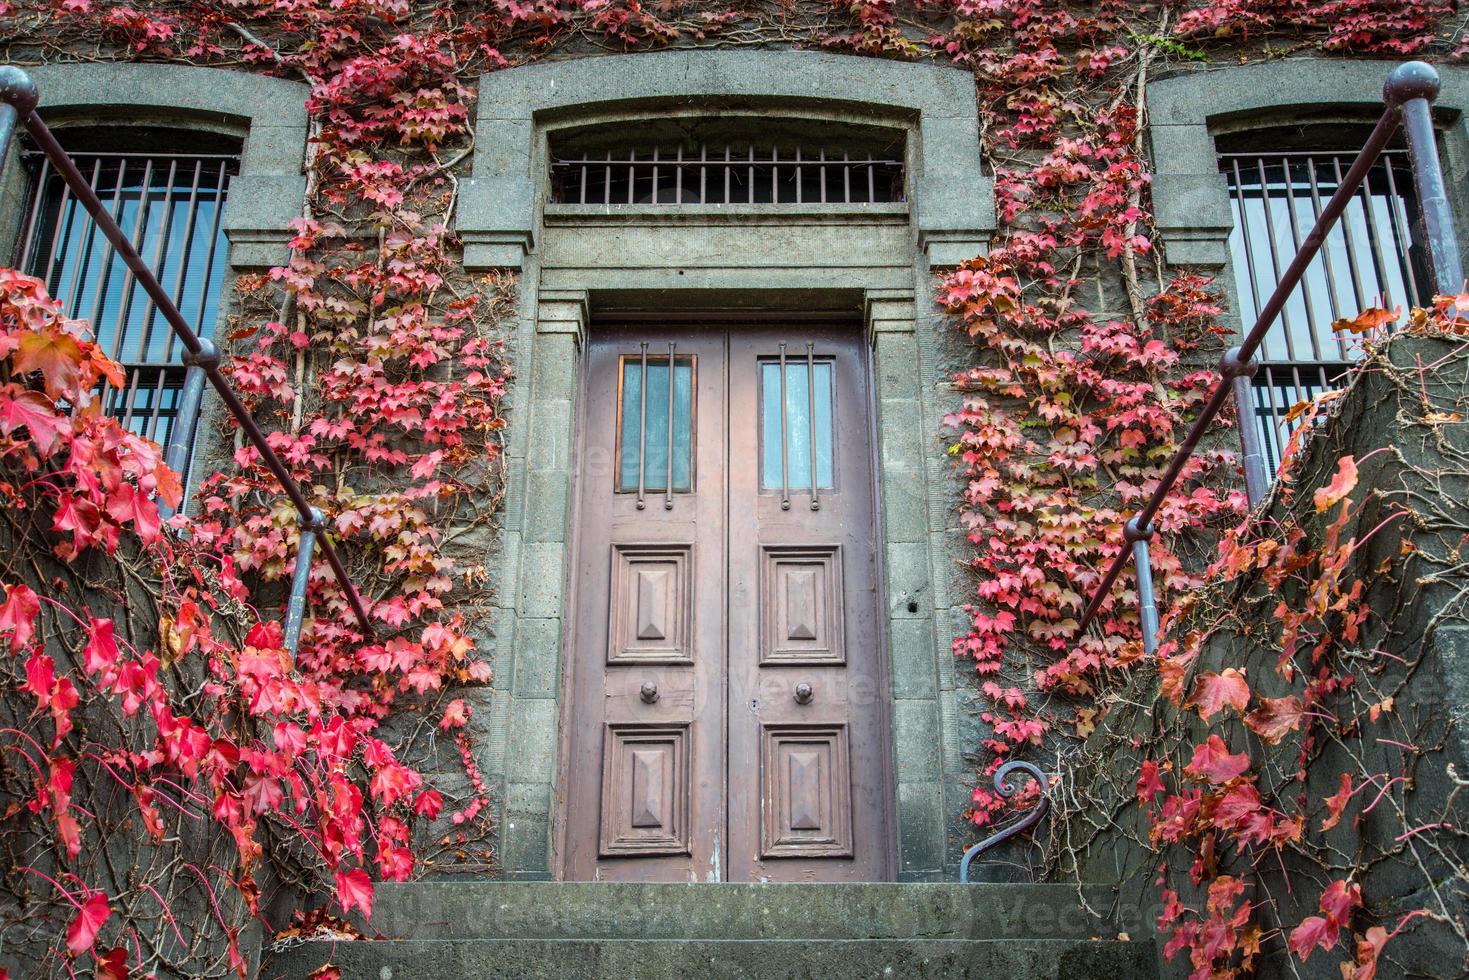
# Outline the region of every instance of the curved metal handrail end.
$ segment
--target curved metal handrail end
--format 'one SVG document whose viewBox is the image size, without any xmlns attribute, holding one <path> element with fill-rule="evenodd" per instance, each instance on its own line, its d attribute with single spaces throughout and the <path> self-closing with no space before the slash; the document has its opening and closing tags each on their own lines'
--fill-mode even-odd
<svg viewBox="0 0 1469 980">
<path fill-rule="evenodd" d="M 1032 812 L 1012 825 L 997 832 L 968 848 L 963 855 L 960 866 L 960 883 L 969 883 L 969 869 L 975 858 L 1001 843 L 1029 829 L 1041 821 L 1049 810 L 1050 802 L 1047 792 L 1048 782 L 1046 775 L 1034 764 L 1019 760 L 1014 760 L 1001 766 L 995 773 L 994 786 L 1002 798 L 1010 798 L 1017 790 L 1005 780 L 1008 775 L 1017 770 L 1022 770 L 1035 779 L 1040 789 L 1040 798 Z"/>
</svg>

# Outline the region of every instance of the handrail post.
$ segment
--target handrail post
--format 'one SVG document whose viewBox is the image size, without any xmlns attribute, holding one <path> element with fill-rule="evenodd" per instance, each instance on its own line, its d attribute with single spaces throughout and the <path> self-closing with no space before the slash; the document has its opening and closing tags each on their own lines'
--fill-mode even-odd
<svg viewBox="0 0 1469 980">
<path fill-rule="evenodd" d="M 1431 115 L 1431 105 L 1440 91 L 1440 78 L 1435 69 L 1420 60 L 1399 65 L 1388 77 L 1383 90 L 1385 102 L 1398 107 L 1413 169 L 1423 241 L 1429 253 L 1429 262 L 1435 295 L 1453 295 L 1460 291 L 1464 283 L 1464 273 L 1454 225 L 1453 213 L 1448 200 Z"/>
<path fill-rule="evenodd" d="M 34 82 L 26 72 L 13 66 L 0 66 L 0 173 L 2 173 L 16 129 L 34 110 L 39 100 L 38 90 Z"/>
<path fill-rule="evenodd" d="M 1236 346 L 1227 351 L 1221 359 L 1219 370 L 1222 377 L 1229 381 L 1235 402 L 1247 496 L 1250 507 L 1258 505 L 1268 492 L 1269 480 L 1255 418 L 1251 409 L 1253 392 L 1251 381 L 1258 368 L 1258 363 L 1252 359 L 1243 359 L 1241 347 Z"/>
<path fill-rule="evenodd" d="M 323 531 L 325 516 L 320 509 L 312 506 L 310 520 L 300 520 L 300 536 L 285 625 L 285 645 L 294 660 L 302 630 L 309 578 L 310 567 L 313 559 L 317 535 Z"/>
<path fill-rule="evenodd" d="M 1151 571 L 1149 542 L 1155 533 L 1155 527 L 1150 523 L 1144 526 L 1140 523 L 1140 514 L 1128 521 L 1124 527 L 1124 539 L 1130 543 L 1135 565 L 1135 577 L 1139 602 L 1139 617 L 1145 653 L 1151 655 L 1156 651 L 1159 620 Z"/>
<path fill-rule="evenodd" d="M 186 480 L 194 436 L 202 403 L 203 389 L 209 371 L 217 369 L 220 359 L 216 346 L 208 338 L 200 338 L 201 350 L 196 354 L 185 350 L 183 361 L 187 366 L 178 410 L 175 416 L 165 455 L 165 464 L 179 476 L 181 482 Z M 165 521 L 175 513 L 175 509 L 161 502 L 159 506 L 160 515 Z"/>
</svg>

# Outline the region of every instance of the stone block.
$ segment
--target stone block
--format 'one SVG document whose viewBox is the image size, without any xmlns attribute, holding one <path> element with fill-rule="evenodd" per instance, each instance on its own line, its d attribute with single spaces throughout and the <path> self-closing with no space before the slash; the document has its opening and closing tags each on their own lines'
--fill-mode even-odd
<svg viewBox="0 0 1469 980">
<path fill-rule="evenodd" d="M 1213 144 L 1206 127 L 1200 124 L 1176 125 L 1155 125 L 1149 130 L 1155 174 L 1210 174 L 1218 171 L 1219 166 Z"/>
<path fill-rule="evenodd" d="M 878 406 L 878 432 L 881 467 L 896 466 L 921 466 L 924 445 L 933 433 L 925 431 L 921 423 L 922 412 L 920 404 L 916 399 L 882 399 Z"/>
<path fill-rule="evenodd" d="M 519 269 L 523 266 L 527 250 L 523 242 L 516 240 L 499 240 L 487 236 L 474 240 L 466 240 L 464 244 L 462 265 L 467 270 L 508 269 Z"/>
<path fill-rule="evenodd" d="M 944 867 L 944 839 L 941 812 L 943 798 L 942 785 L 936 782 L 900 782 L 898 788 L 899 874 L 909 875 L 940 870 Z"/>
<path fill-rule="evenodd" d="M 978 167 L 977 139 L 973 146 L 974 161 L 968 171 L 956 172 L 929 170 L 917 181 L 917 223 L 920 245 L 924 243 L 926 236 L 953 237 L 955 233 L 977 240 L 985 240 L 996 225 L 994 196 L 991 181 L 982 175 Z"/>
<path fill-rule="evenodd" d="M 515 232 L 524 235 L 528 243 L 532 243 L 537 195 L 537 182 L 527 175 L 476 176 L 460 181 L 455 215 L 456 227 L 461 235 L 472 236 L 487 232 Z"/>
<path fill-rule="evenodd" d="M 922 472 L 908 467 L 891 466 L 883 469 L 880 479 L 884 520 L 883 531 L 885 539 L 890 542 L 921 542 L 926 539 L 928 523 L 928 500 Z"/>
<path fill-rule="evenodd" d="M 306 186 L 305 175 L 298 174 L 251 176 L 237 176 L 231 180 L 221 225 L 231 242 L 257 241 L 265 235 L 284 244 L 290 237 L 290 222 L 300 217 Z"/>
<path fill-rule="evenodd" d="M 509 735 L 507 739 L 507 777 L 510 782 L 551 782 L 555 773 L 557 723 L 559 715 L 558 703 L 552 699 L 516 699 L 511 703 Z"/>
<path fill-rule="evenodd" d="M 875 348 L 876 382 L 878 398 L 885 400 L 914 400 L 918 398 L 920 387 L 918 345 L 917 339 L 911 334 L 882 333 L 877 336 Z"/>
<path fill-rule="evenodd" d="M 932 592 L 929 573 L 928 548 L 926 544 L 894 542 L 886 545 L 886 566 L 888 610 L 891 619 L 927 618 L 932 612 Z"/>
<path fill-rule="evenodd" d="M 561 543 L 528 543 L 524 544 L 520 573 L 520 595 L 518 606 L 521 616 L 535 618 L 558 618 L 562 613 L 565 581 L 565 545 Z"/>
<path fill-rule="evenodd" d="M 1153 183 L 1153 195 L 1156 223 L 1167 239 L 1171 232 L 1218 232 L 1220 238 L 1226 238 L 1233 225 L 1233 216 L 1224 177 L 1216 171 L 1199 174 L 1160 174 L 1155 176 Z"/>
<path fill-rule="evenodd" d="M 502 533 L 500 558 L 496 565 L 494 588 L 497 601 L 506 606 L 513 606 L 518 602 L 519 592 L 521 554 L 523 545 L 522 536 L 519 531 L 506 530 Z"/>
<path fill-rule="evenodd" d="M 565 471 L 571 469 L 571 444 L 574 436 L 572 403 L 568 400 L 537 400 L 531 405 L 529 413 L 530 442 L 527 448 L 527 459 L 530 472 Z"/>
<path fill-rule="evenodd" d="M 931 622 L 923 619 L 894 620 L 889 626 L 888 635 L 890 653 L 889 658 L 893 696 L 899 699 L 931 699 L 938 695 L 934 653 L 935 649 L 933 626 Z"/>
<path fill-rule="evenodd" d="M 893 726 L 895 773 L 898 782 L 937 781 L 941 773 L 941 729 L 938 703 L 930 699 L 899 699 L 893 702 Z"/>
<path fill-rule="evenodd" d="M 472 160 L 472 174 L 475 179 L 508 176 L 529 176 L 534 138 L 534 125 L 528 113 L 520 113 L 513 109 L 508 112 L 501 111 L 501 106 L 490 105 L 487 112 L 486 101 L 482 98 L 480 104 L 480 115 L 476 123 L 476 145 Z"/>
<path fill-rule="evenodd" d="M 577 394 L 579 377 L 579 360 L 576 333 L 553 333 L 541 332 L 535 339 L 532 375 L 532 390 L 537 400 L 553 399 L 572 402 Z M 567 319 L 580 327 L 581 316 Z M 542 324 L 548 320 L 544 308 L 541 315 Z"/>
<path fill-rule="evenodd" d="M 303 174 L 308 133 L 306 125 L 269 125 L 252 123 L 246 136 L 241 156 L 241 172 L 250 175 L 298 175 Z M 302 202 L 298 200 L 295 204 L 299 213 Z"/>
<path fill-rule="evenodd" d="M 562 622 L 558 619 L 521 619 L 517 625 L 514 660 L 515 664 L 514 695 L 518 698 L 556 698 L 560 685 Z"/>
<path fill-rule="evenodd" d="M 936 608 L 946 608 L 961 605 L 973 599 L 972 577 L 964 566 L 968 559 L 967 539 L 962 532 L 946 529 L 928 534 L 929 551 L 931 558 L 931 576 L 933 603 Z"/>
<path fill-rule="evenodd" d="M 964 215 L 965 226 L 988 229 L 994 227 L 992 182 L 983 175 L 980 165 L 979 138 L 977 115 L 971 117 L 965 110 L 976 104 L 972 90 L 953 109 L 955 114 L 947 116 L 932 115 L 921 120 L 920 133 L 924 179 L 938 181 L 953 180 L 951 184 L 929 188 L 925 191 L 934 195 L 935 204 L 948 200 Z"/>
<path fill-rule="evenodd" d="M 1227 239 L 1219 237 L 1205 237 L 1193 238 L 1174 233 L 1164 235 L 1165 255 L 1169 266 L 1176 267 L 1196 267 L 1214 269 L 1222 268 L 1230 259 Z"/>
<path fill-rule="evenodd" d="M 559 542 L 567 539 L 569 518 L 568 502 L 570 494 L 571 474 L 565 471 L 532 472 L 525 478 L 528 487 L 525 503 L 524 531 L 526 540 L 534 542 Z"/>
<path fill-rule="evenodd" d="M 551 801 L 551 787 L 547 784 L 518 784 L 513 782 L 508 785 L 504 822 L 500 831 L 500 853 L 502 865 L 508 876 L 546 876 L 549 872 L 551 822 L 549 816 Z"/>
<path fill-rule="evenodd" d="M 476 696 L 468 728 L 474 738 L 476 760 L 482 765 L 486 775 L 497 782 L 504 779 L 506 767 L 507 734 L 509 727 L 512 701 L 509 691 L 490 690 L 486 696 Z"/>
</svg>

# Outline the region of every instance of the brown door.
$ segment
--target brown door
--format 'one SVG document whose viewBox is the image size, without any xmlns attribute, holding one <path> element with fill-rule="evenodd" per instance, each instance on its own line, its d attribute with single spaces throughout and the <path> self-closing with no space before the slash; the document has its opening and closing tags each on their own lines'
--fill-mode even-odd
<svg viewBox="0 0 1469 980">
<path fill-rule="evenodd" d="M 824 327 L 753 328 L 617 327 L 593 335 L 582 416 L 583 444 L 564 810 L 564 876 L 575 879 L 713 881 L 881 880 L 890 876 L 893 849 L 875 561 L 875 526 L 867 364 L 857 332 Z"/>
</svg>

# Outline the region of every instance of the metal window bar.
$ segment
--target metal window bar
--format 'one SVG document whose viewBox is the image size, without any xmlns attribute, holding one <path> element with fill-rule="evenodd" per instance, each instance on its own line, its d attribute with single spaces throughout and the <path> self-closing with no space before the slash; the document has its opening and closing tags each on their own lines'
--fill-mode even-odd
<svg viewBox="0 0 1469 980">
<path fill-rule="evenodd" d="M 817 448 L 816 378 L 813 341 L 806 343 L 806 358 L 808 405 L 808 448 L 810 471 L 810 486 L 811 490 L 810 509 L 814 511 L 820 510 Z M 786 406 L 782 405 L 783 416 Z"/>
<path fill-rule="evenodd" d="M 1291 406 L 1337 386 L 1358 353 L 1345 337 L 1332 332 L 1330 324 L 1373 304 L 1388 308 L 1426 302 L 1407 213 L 1415 207 L 1407 150 L 1384 150 L 1347 206 L 1343 219 L 1327 233 L 1318 257 L 1308 266 L 1263 343 L 1262 371 L 1256 374 L 1242 418 L 1255 424 L 1266 465 L 1275 472 L 1289 431 L 1284 420 Z M 1264 154 L 1225 154 L 1220 157 L 1236 219 L 1230 242 L 1241 309 L 1246 318 L 1258 315 L 1267 294 L 1281 282 L 1280 257 L 1283 252 L 1295 253 L 1301 249 L 1303 220 L 1317 221 L 1323 210 L 1322 194 L 1335 192 L 1342 184 L 1343 166 L 1351 166 L 1351 153 L 1307 151 Z"/>
<path fill-rule="evenodd" d="M 676 343 L 670 340 L 668 347 L 666 444 L 665 467 L 665 510 L 672 510 L 675 478 L 674 463 L 675 397 L 677 385 L 677 372 Z"/>
<path fill-rule="evenodd" d="M 681 143 L 675 147 L 632 147 L 596 156 L 585 154 L 554 158 L 551 164 L 552 203 L 566 204 L 657 204 L 661 205 L 818 203 L 822 204 L 903 203 L 903 161 L 862 155 L 854 159 L 849 152 L 799 146 L 783 151 L 779 146 L 759 147 L 751 143 L 736 151 L 733 145 L 684 147 Z M 667 181 L 665 171 L 672 169 L 674 178 Z M 697 168 L 697 183 L 691 178 Z"/>
<path fill-rule="evenodd" d="M 778 368 L 779 376 L 779 400 L 781 480 L 781 510 L 790 510 L 788 458 L 787 386 L 786 372 L 787 356 L 787 343 L 781 342 L 779 346 Z"/>
<path fill-rule="evenodd" d="M 1082 635 L 1103 607 L 1130 556 L 1136 565 L 1140 622 L 1145 651 L 1156 651 L 1156 626 L 1146 610 L 1154 604 L 1148 543 L 1156 532 L 1152 523 L 1197 446 L 1240 383 L 1259 369 L 1253 358 L 1285 310 L 1287 304 L 1352 203 L 1371 202 L 1367 182 L 1392 137 L 1401 125 L 1409 149 L 1428 283 L 1435 294 L 1452 294 L 1464 286 L 1463 266 L 1439 159 L 1430 108 L 1440 89 L 1438 73 L 1424 62 L 1407 62 L 1393 70 L 1384 87 L 1385 108 L 1371 134 L 1302 240 L 1287 267 L 1279 274 L 1268 298 L 1259 304 L 1255 322 L 1240 344 L 1221 358 L 1219 381 L 1141 510 L 1123 526 L 1123 539 L 1129 546 L 1118 551 L 1110 561 L 1090 599 L 1074 635 Z M 1252 505 L 1262 499 L 1263 474 L 1246 472 Z M 1248 461 L 1252 440 L 1248 425 L 1240 426 Z M 1373 213 L 1369 203 L 1364 208 L 1364 216 Z M 1381 263 L 1374 270 L 1382 276 Z"/>
<path fill-rule="evenodd" d="M 12 66 L 0 66 L 0 162 L 4 161 L 17 125 L 22 125 L 86 211 L 97 232 L 104 237 L 184 347 L 188 374 L 185 383 L 186 393 L 193 388 L 202 389 L 201 375 L 210 382 L 296 510 L 300 529 L 312 533 L 364 634 L 370 639 L 376 634 L 363 602 L 325 530 L 322 514 L 313 508 L 219 368 L 220 357 L 209 339 L 198 335 L 98 195 L 90 181 L 35 112 L 40 96 L 34 83 L 25 72 Z M 197 413 L 197 405 L 184 405 L 180 412 Z M 296 576 L 304 585 L 306 574 Z"/>
<path fill-rule="evenodd" d="M 31 152 L 25 160 L 36 169 L 23 237 L 20 267 L 44 281 L 52 295 L 65 296 L 64 313 L 71 318 L 89 318 L 98 342 L 124 369 L 125 384 L 119 389 L 105 384 L 98 394 L 103 410 L 133 432 L 165 446 L 173 443 L 187 367 L 176 359 L 172 335 L 159 324 L 158 309 L 45 155 Z M 238 155 L 80 152 L 73 154 L 94 193 L 109 200 L 108 212 L 126 227 L 128 240 L 170 290 L 175 306 L 187 306 L 186 320 L 201 337 L 209 335 L 224 273 L 223 233 L 220 220 L 230 178 L 238 172 Z M 187 446 L 179 476 L 188 488 Z M 182 436 L 192 444 L 192 426 Z"/>
<path fill-rule="evenodd" d="M 648 342 L 642 342 L 640 348 L 640 406 L 638 462 L 638 477 L 636 507 L 639 511 L 645 509 L 646 450 L 647 418 L 648 370 Z"/>
</svg>

